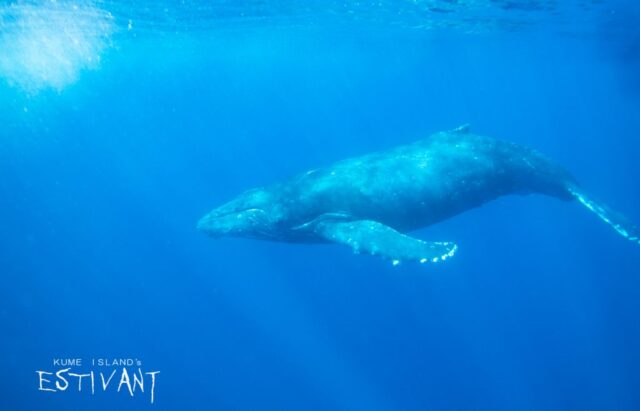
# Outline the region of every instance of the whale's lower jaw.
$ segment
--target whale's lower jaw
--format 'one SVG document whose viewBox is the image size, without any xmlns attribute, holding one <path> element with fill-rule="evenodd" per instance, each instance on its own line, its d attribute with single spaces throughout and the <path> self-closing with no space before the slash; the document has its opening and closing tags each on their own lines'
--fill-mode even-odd
<svg viewBox="0 0 640 411">
<path fill-rule="evenodd" d="M 270 222 L 264 210 L 256 208 L 249 208 L 237 211 L 222 213 L 217 210 L 211 212 L 200 219 L 197 224 L 197 229 L 205 233 L 214 238 L 226 236 L 234 236 L 256 238 L 265 238 L 272 239 Z"/>
</svg>

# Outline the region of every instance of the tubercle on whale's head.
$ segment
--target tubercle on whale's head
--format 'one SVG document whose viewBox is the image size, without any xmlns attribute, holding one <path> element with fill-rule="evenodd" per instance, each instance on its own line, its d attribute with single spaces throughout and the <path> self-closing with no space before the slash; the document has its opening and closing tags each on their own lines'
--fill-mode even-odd
<svg viewBox="0 0 640 411">
<path fill-rule="evenodd" d="M 254 189 L 246 192 L 219 207 L 214 209 L 199 220 L 197 225 L 198 229 L 213 237 L 223 237 L 227 236 L 266 239 L 270 239 L 276 236 L 277 223 L 280 219 L 277 207 L 273 202 L 273 196 L 269 191 L 262 189 Z"/>
</svg>

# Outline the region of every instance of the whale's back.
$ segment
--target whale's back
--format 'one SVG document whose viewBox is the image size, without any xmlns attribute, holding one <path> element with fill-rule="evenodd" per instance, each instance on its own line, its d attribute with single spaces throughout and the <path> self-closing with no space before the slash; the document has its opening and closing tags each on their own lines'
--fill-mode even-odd
<svg viewBox="0 0 640 411">
<path fill-rule="evenodd" d="M 450 131 L 435 134 L 411 144 L 340 161 L 330 166 L 308 172 L 293 179 L 287 185 L 287 197 L 297 199 L 295 208 L 306 212 L 298 218 L 303 220 L 328 212 L 336 212 L 383 221 L 397 228 L 411 228 L 433 223 L 506 194 L 525 194 L 537 192 L 565 199 L 573 198 L 567 191 L 567 181 L 573 181 L 569 173 L 536 151 L 519 145 L 462 131 Z"/>
</svg>

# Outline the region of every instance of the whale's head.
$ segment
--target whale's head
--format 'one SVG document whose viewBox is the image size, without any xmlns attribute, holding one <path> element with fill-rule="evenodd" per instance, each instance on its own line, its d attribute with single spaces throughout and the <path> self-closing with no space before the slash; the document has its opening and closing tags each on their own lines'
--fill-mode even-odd
<svg viewBox="0 0 640 411">
<path fill-rule="evenodd" d="M 277 236 L 276 229 L 280 213 L 276 210 L 280 208 L 273 203 L 273 194 L 263 189 L 253 189 L 242 194 L 230 201 L 213 210 L 200 219 L 197 225 L 198 229 L 213 237 L 230 236 L 263 239 L 272 239 Z"/>
</svg>

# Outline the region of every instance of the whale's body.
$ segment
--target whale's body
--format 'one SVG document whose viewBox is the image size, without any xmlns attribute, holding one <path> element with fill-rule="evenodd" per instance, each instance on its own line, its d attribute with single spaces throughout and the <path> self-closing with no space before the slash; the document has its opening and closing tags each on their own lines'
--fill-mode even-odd
<svg viewBox="0 0 640 411">
<path fill-rule="evenodd" d="M 410 237 L 403 233 L 434 224 L 503 195 L 541 193 L 565 200 L 577 199 L 624 236 L 639 243 L 638 229 L 617 213 L 589 198 L 566 170 L 536 151 L 516 144 L 470 133 L 466 126 L 454 130 L 437 133 L 415 143 L 338 162 L 327 167 L 316 169 L 264 188 L 251 190 L 212 211 L 200 220 L 198 227 L 213 236 L 229 235 L 292 242 L 336 242 L 350 246 L 354 251 L 380 255 L 394 261 L 413 260 L 422 262 L 443 260 L 453 255 L 457 247 L 452 242 L 427 242 Z"/>
</svg>

